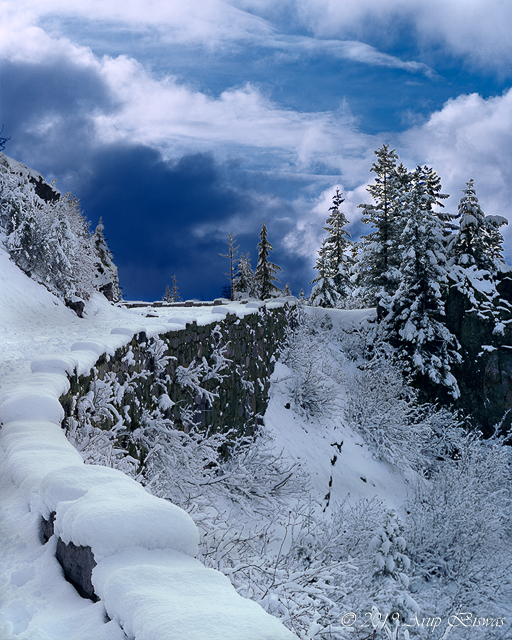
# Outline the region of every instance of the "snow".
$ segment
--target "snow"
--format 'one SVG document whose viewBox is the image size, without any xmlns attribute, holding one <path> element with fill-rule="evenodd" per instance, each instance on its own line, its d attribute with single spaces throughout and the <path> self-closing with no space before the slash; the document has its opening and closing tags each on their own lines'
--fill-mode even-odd
<svg viewBox="0 0 512 640">
<path fill-rule="evenodd" d="M 29 168 L 22 163 L 7 156 L 3 153 L 0 153 L 0 163 L 7 167 L 11 170 L 17 172 L 21 172 L 26 173 L 33 179 L 37 182 L 43 181 L 47 184 L 42 175 L 38 172 L 34 170 Z M 60 194 L 60 192 L 54 187 L 52 187 L 56 193 Z"/>
<path fill-rule="evenodd" d="M 286 382 L 291 372 L 283 363 L 277 363 L 272 378 L 274 383 L 269 405 L 265 414 L 265 423 L 273 439 L 276 450 L 281 451 L 292 461 L 298 461 L 306 470 L 311 482 L 311 495 L 325 505 L 325 496 L 330 493 L 329 505 L 333 507 L 347 500 L 353 504 L 361 499 L 371 499 L 376 496 L 393 508 L 399 509 L 405 498 L 405 487 L 402 474 L 388 464 L 375 459 L 363 442 L 362 438 L 342 422 L 341 415 L 332 418 L 324 417 L 313 420 L 309 420 L 286 408 L 289 401 L 289 393 Z M 344 311 L 328 310 L 340 320 L 352 312 Z M 338 458 L 333 466 L 332 461 L 334 456 Z M 353 314 L 356 318 L 360 314 Z"/>
<path fill-rule="evenodd" d="M 0 611 L 0 638 L 71 640 L 120 640 L 128 635 L 138 640 L 150 639 L 197 640 L 289 640 L 296 637 L 258 605 L 238 595 L 226 577 L 196 561 L 199 533 L 189 514 L 169 502 L 152 496 L 139 484 L 117 470 L 84 464 L 80 455 L 68 441 L 60 425 L 64 414 L 58 398 L 69 389 L 68 373 L 86 374 L 102 352 L 110 355 L 142 331 L 153 336 L 193 321 L 202 324 L 216 323 L 221 315 L 232 312 L 241 318 L 255 310 L 233 302 L 218 308 L 223 313 L 213 315 L 211 307 L 172 308 L 172 319 L 167 310 L 148 307 L 129 309 L 112 305 L 98 293 L 87 303 L 85 317 L 80 319 L 49 292 L 22 273 L 0 247 L 0 294 L 2 301 L 0 321 L 0 421 L 0 489 L 2 497 L 0 535 L 4 559 L 0 579 L 4 599 Z M 47 517 L 56 511 L 55 532 L 63 541 L 91 547 L 97 563 L 92 580 L 102 600 L 95 604 L 81 598 L 64 577 L 55 557 L 56 535 L 42 547 L 37 536 L 41 516 Z"/>
<path fill-rule="evenodd" d="M 79 467 L 63 468 L 47 474 L 41 484 L 40 493 L 41 505 L 39 511 L 47 517 L 51 511 L 56 511 L 55 533 L 66 543 L 91 547 L 96 561 L 126 548 L 139 547 L 146 549 L 173 549 L 192 556 L 197 555 L 199 537 L 194 523 L 188 514 L 169 502 L 157 498 L 146 492 L 142 486 L 121 472 L 114 469 L 90 465 L 83 465 Z"/>
<path fill-rule="evenodd" d="M 141 640 L 161 640 L 169 638 L 176 640 L 292 640 L 295 636 L 284 628 L 278 620 L 269 616 L 263 617 L 261 606 L 236 594 L 228 579 L 219 572 L 205 568 L 199 561 L 169 549 L 150 553 L 143 549 L 125 551 L 100 561 L 93 571 L 93 583 L 108 613 L 115 620 L 124 621 L 123 626 L 127 634 Z"/>
</svg>

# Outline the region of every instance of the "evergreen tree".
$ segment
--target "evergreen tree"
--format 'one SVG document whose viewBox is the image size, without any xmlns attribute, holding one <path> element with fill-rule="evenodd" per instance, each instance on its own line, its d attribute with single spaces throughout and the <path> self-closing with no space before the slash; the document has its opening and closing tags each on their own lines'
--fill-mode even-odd
<svg viewBox="0 0 512 640">
<path fill-rule="evenodd" d="M 174 302 L 181 302 L 182 300 L 178 290 L 176 275 L 173 275 L 173 283 L 172 290 L 167 284 L 166 290 L 162 299 L 167 302 L 173 303 Z"/>
<path fill-rule="evenodd" d="M 312 303 L 316 306 L 331 307 L 335 308 L 341 306 L 342 300 L 351 293 L 350 272 L 353 263 L 352 256 L 348 253 L 352 245 L 349 232 L 344 228 L 348 223 L 345 214 L 341 212 L 339 207 L 344 201 L 338 188 L 333 198 L 333 203 L 329 210 L 330 214 L 326 221 L 326 226 L 322 228 L 329 233 L 323 241 L 316 264 L 314 268 L 318 270 L 318 274 L 310 284 L 319 284 L 314 289 L 312 295 Z"/>
<path fill-rule="evenodd" d="M 173 284 L 171 292 L 172 301 L 175 302 L 182 302 L 182 299 L 179 293 L 177 284 L 177 280 L 176 275 L 173 275 Z"/>
<path fill-rule="evenodd" d="M 418 166 L 412 177 L 410 189 L 403 202 L 403 218 L 406 222 L 399 241 L 399 279 L 396 293 L 383 302 L 385 310 L 381 328 L 385 336 L 398 349 L 398 357 L 404 364 L 405 372 L 425 389 L 433 385 L 441 385 L 451 397 L 456 398 L 459 394 L 457 383 L 451 372 L 451 365 L 461 360 L 456 350 L 458 346 L 457 341 L 444 324 L 444 303 L 442 286 L 446 289 L 448 284 L 444 238 L 444 225 L 433 210 L 436 200 L 435 194 L 429 192 L 428 171 Z"/>
<path fill-rule="evenodd" d="M 474 185 L 474 181 L 470 180 L 466 185 L 458 207 L 459 229 L 451 238 L 449 245 L 449 275 L 452 285 L 467 298 L 465 305 L 469 312 L 475 312 L 481 319 L 491 319 L 496 323 L 500 322 L 503 311 L 507 312 L 506 320 L 510 317 L 511 310 L 508 302 L 501 300 L 497 289 L 498 275 L 505 262 L 503 258 L 503 238 L 500 231 L 501 226 L 508 224 L 508 220 L 501 216 L 485 216 L 479 204 Z"/>
<path fill-rule="evenodd" d="M 245 296 L 252 297 L 256 296 L 254 275 L 250 261 L 250 255 L 248 251 L 247 255 L 241 254 L 236 267 L 237 276 L 234 279 L 234 291 L 235 299 L 239 299 Z"/>
<path fill-rule="evenodd" d="M 358 257 L 358 276 L 357 280 L 362 298 L 370 305 L 376 306 L 384 296 L 393 294 L 396 289 L 398 274 L 396 268 L 396 241 L 398 233 L 397 227 L 402 205 L 402 199 L 409 181 L 408 173 L 403 165 L 397 166 L 398 157 L 394 150 L 389 150 L 389 145 L 385 144 L 375 152 L 378 159 L 370 168 L 376 175 L 374 184 L 368 186 L 367 189 L 373 199 L 373 203 L 359 205 L 363 210 L 362 222 L 373 226 L 376 230 L 361 238 L 363 242 Z"/>
<path fill-rule="evenodd" d="M 498 227 L 508 223 L 507 219 L 500 216 L 485 216 L 479 204 L 472 178 L 466 185 L 458 207 L 459 229 L 451 246 L 452 263 L 465 268 L 474 265 L 476 269 L 495 273 L 499 265 L 504 264 L 503 253 L 503 239 Z"/>
<path fill-rule="evenodd" d="M 292 294 L 289 283 L 286 283 L 286 285 L 283 291 L 283 295 L 286 296 L 292 296 Z"/>
<path fill-rule="evenodd" d="M 258 260 L 255 275 L 255 281 L 258 292 L 258 297 L 263 300 L 280 294 L 281 290 L 275 286 L 274 282 L 279 282 L 276 276 L 277 272 L 282 270 L 281 268 L 268 260 L 269 253 L 273 251 L 273 247 L 268 240 L 266 225 L 262 221 L 262 228 L 260 234 L 260 242 L 258 245 Z"/>
<path fill-rule="evenodd" d="M 330 259 L 330 249 L 327 245 L 327 241 L 324 239 L 318 254 L 317 262 L 314 268 L 318 271 L 316 278 L 312 281 L 313 287 L 310 297 L 310 304 L 314 306 L 319 306 L 325 308 L 336 308 L 340 306 L 341 298 L 336 288 L 332 266 Z"/>
</svg>

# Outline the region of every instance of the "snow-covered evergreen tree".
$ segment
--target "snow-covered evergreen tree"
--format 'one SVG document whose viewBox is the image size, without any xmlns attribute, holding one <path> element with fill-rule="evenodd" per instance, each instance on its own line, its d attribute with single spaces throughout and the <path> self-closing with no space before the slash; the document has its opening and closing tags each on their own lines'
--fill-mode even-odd
<svg viewBox="0 0 512 640">
<path fill-rule="evenodd" d="M 444 310 L 443 287 L 446 289 L 448 283 L 444 240 L 444 225 L 433 210 L 436 200 L 435 194 L 429 193 L 428 172 L 419 165 L 413 174 L 409 191 L 404 198 L 402 215 L 405 225 L 400 237 L 398 260 L 399 281 L 395 294 L 381 303 L 386 307 L 381 326 L 385 337 L 397 348 L 398 358 L 403 362 L 405 371 L 412 379 L 426 386 L 437 385 L 443 386 L 451 397 L 456 398 L 459 394 L 457 382 L 450 369 L 452 364 L 461 360 L 457 350 L 457 341 L 444 324 Z"/>
<path fill-rule="evenodd" d="M 338 188 L 333 198 L 333 203 L 329 210 L 330 214 L 323 229 L 329 233 L 322 243 L 315 268 L 319 272 L 310 284 L 317 284 L 312 291 L 312 305 L 326 307 L 339 307 L 351 291 L 350 273 L 352 265 L 352 257 L 350 253 L 351 245 L 350 235 L 344 227 L 349 223 L 344 213 L 340 211 L 340 206 L 344 201 Z"/>
<path fill-rule="evenodd" d="M 474 186 L 474 180 L 471 179 L 466 185 L 458 207 L 459 225 L 459 230 L 451 246 L 451 255 L 454 263 L 464 268 L 474 265 L 477 269 L 491 272 L 495 272 L 498 265 L 504 263 L 502 254 L 503 248 L 503 239 L 498 230 L 501 225 L 508 224 L 507 220 L 500 216 L 491 216 L 487 218 L 481 209 Z"/>
<path fill-rule="evenodd" d="M 511 307 L 507 302 L 501 300 L 496 286 L 498 273 L 505 264 L 503 256 L 503 237 L 500 231 L 501 226 L 508 224 L 508 220 L 501 216 L 486 216 L 480 207 L 474 186 L 474 180 L 469 180 L 458 207 L 459 223 L 458 233 L 452 235 L 448 250 L 449 260 L 449 275 L 452 285 L 465 296 L 468 302 L 468 312 L 473 311 L 483 319 L 493 319 L 497 324 L 500 320 L 500 307 Z"/>
<path fill-rule="evenodd" d="M 262 222 L 262 228 L 260 234 L 260 242 L 258 245 L 258 260 L 255 275 L 255 281 L 258 293 L 258 297 L 263 300 L 270 297 L 274 297 L 280 295 L 281 291 L 274 283 L 279 281 L 276 276 L 277 272 L 282 270 L 279 266 L 273 263 L 268 260 L 269 254 L 273 251 L 273 247 L 269 241 L 267 235 L 266 223 Z"/>
<path fill-rule="evenodd" d="M 236 267 L 237 274 L 233 283 L 235 299 L 240 299 L 244 297 L 256 297 L 255 280 L 254 273 L 251 266 L 249 252 L 246 254 L 241 254 Z"/>
<path fill-rule="evenodd" d="M 374 183 L 366 187 L 374 203 L 358 205 L 363 209 L 362 222 L 370 225 L 376 229 L 363 237 L 358 257 L 357 285 L 359 286 L 359 294 L 370 306 L 377 306 L 383 296 L 394 294 L 398 277 L 396 269 L 396 251 L 397 225 L 401 210 L 403 193 L 407 190 L 408 174 L 402 164 L 397 168 L 398 155 L 385 144 L 375 152 L 377 160 L 370 169 L 376 174 Z"/>
<path fill-rule="evenodd" d="M 95 288 L 103 293 L 107 299 L 113 302 L 117 302 L 122 299 L 119 283 L 118 272 L 117 268 L 113 261 L 113 257 L 103 233 L 104 227 L 101 217 L 91 240 L 98 261 L 94 262 L 95 272 L 95 280 L 94 284 Z"/>
<path fill-rule="evenodd" d="M 314 268 L 318 271 L 316 278 L 312 282 L 314 285 L 310 297 L 310 304 L 314 306 L 319 306 L 325 308 L 337 308 L 341 302 L 341 297 L 337 291 L 332 271 L 332 267 L 329 255 L 329 249 L 326 245 L 326 241 L 324 240 L 318 254 L 317 262 Z"/>
</svg>

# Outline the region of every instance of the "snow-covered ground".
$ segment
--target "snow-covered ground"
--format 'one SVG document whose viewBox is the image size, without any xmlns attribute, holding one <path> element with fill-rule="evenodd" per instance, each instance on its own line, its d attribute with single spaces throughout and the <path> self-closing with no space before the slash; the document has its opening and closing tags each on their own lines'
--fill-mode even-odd
<svg viewBox="0 0 512 640">
<path fill-rule="evenodd" d="M 22 640 L 119 640 L 128 637 L 151 640 L 168 638 L 188 640 L 290 639 L 294 636 L 258 605 L 237 595 L 226 577 L 196 561 L 198 536 L 194 523 L 184 511 L 147 493 L 142 487 L 118 471 L 83 464 L 82 459 L 65 438 L 60 428 L 62 413 L 57 399 L 66 388 L 66 370 L 88 371 L 100 353 L 113 351 L 142 329 L 150 335 L 174 328 L 178 329 L 193 320 L 201 324 L 216 322 L 230 310 L 242 316 L 255 311 L 257 304 L 151 310 L 145 308 L 127 309 L 112 306 L 98 293 L 87 304 L 86 318 L 80 319 L 51 294 L 24 275 L 0 249 L 0 285 L 1 307 L 0 330 L 0 415 L 3 424 L 0 434 L 0 480 L 1 504 L 0 537 L 2 553 L 0 580 L 0 639 L 15 638 Z M 64 578 L 55 557 L 56 535 L 43 547 L 38 538 L 39 517 L 57 509 L 56 531 L 64 541 L 91 546 L 98 564 L 93 573 L 94 588 L 102 598 L 97 604 L 83 599 Z"/>
</svg>

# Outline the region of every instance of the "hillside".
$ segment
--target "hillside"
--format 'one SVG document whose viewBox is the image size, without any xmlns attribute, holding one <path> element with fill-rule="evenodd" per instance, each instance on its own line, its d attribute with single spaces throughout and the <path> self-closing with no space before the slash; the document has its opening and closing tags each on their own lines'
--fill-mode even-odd
<svg viewBox="0 0 512 640">
<path fill-rule="evenodd" d="M 418 471 L 409 455 L 405 438 L 394 446 L 404 449 L 394 458 L 380 450 L 349 424 L 346 409 L 357 395 L 353 383 L 361 370 L 360 349 L 368 329 L 364 328 L 372 312 L 305 310 L 310 327 L 307 352 L 303 353 L 301 329 L 272 376 L 271 397 L 260 436 L 251 447 L 258 455 L 241 459 L 222 473 L 239 473 L 236 484 L 205 484 L 203 494 L 184 501 L 181 492 L 175 492 L 201 529 L 202 541 L 198 558 L 227 574 L 242 595 L 255 599 L 299 634 L 302 627 L 311 638 L 352 637 L 343 614 L 352 610 L 362 623 L 371 598 L 382 608 L 399 598 L 412 615 L 417 601 L 423 615 L 443 617 L 450 609 L 449 601 L 441 611 L 432 608 L 442 594 L 462 589 L 475 616 L 493 616 L 497 639 L 504 626 L 506 594 L 502 575 L 498 591 L 492 572 L 497 570 L 492 554 L 504 559 L 505 547 L 495 548 L 497 541 L 485 541 L 488 567 L 479 581 L 490 600 L 469 591 L 463 573 L 439 574 L 434 583 L 418 576 L 418 562 L 410 574 L 410 589 L 389 574 L 384 583 L 379 581 L 370 549 L 393 509 L 405 523 L 410 507 L 404 507 L 404 497 L 414 489 Z M 8 301 L 1 312 L 3 417 L 12 397 L 23 397 L 30 384 L 30 367 L 52 379 L 49 357 L 67 357 L 77 340 L 111 353 L 133 333 L 143 330 L 155 335 L 184 319 L 211 322 L 212 307 L 151 310 L 151 319 L 145 307 L 129 310 L 113 306 L 98 294 L 90 299 L 82 320 L 42 287 L 28 278 L 2 254 L 2 299 Z M 4 602 L 1 612 L 2 637 L 100 638 L 115 639 L 125 637 L 116 621 L 105 623 L 103 603 L 85 602 L 63 578 L 52 552 L 37 539 L 38 518 L 32 491 L 12 483 L 13 459 L 2 465 L 2 539 L 6 559 L 3 578 Z M 292 470 L 283 492 L 264 496 L 269 464 Z M 471 475 L 468 486 L 481 504 L 498 499 L 498 494 L 487 495 Z M 76 349 L 74 365 L 85 370 L 97 355 L 84 356 Z M 382 387 L 378 393 L 388 427 L 394 428 Z M 474 545 L 470 533 L 471 520 L 450 524 L 464 528 L 467 545 Z M 334 578 L 345 595 L 341 599 L 326 585 Z M 197 619 L 197 610 L 183 610 L 185 625 Z M 251 493 L 243 495 L 248 471 L 253 476 Z M 3 457 L 9 449 L 5 428 L 1 433 Z M 421 637 L 428 629 L 414 623 L 410 630 Z M 317 587 L 312 591 L 308 584 L 325 584 L 328 602 Z M 371 387 L 365 388 L 365 405 L 371 406 Z M 303 371 L 304 362 L 315 362 L 315 371 Z M 453 637 L 465 638 L 464 629 L 453 628 Z M 175 479 L 188 482 L 182 465 Z M 456 504 L 458 487 L 452 486 L 451 500 Z M 215 607 L 202 613 L 215 620 Z M 233 303 L 233 311 L 243 313 L 244 306 Z M 495 473 L 501 473 L 494 450 Z M 415 533 L 407 523 L 403 535 Z M 254 566 L 249 575 L 243 567 L 248 563 Z M 399 409 L 399 397 L 394 397 L 393 406 Z M 389 386 L 396 385 L 387 372 Z"/>
<path fill-rule="evenodd" d="M 3 174 L 0 249 L 0 439 L 2 514 L 1 638 L 69 640 L 134 638 L 138 640 L 341 640 L 368 637 L 396 640 L 411 638 L 467 638 L 467 627 L 498 639 L 510 636 L 512 591 L 510 448 L 498 434 L 485 440 L 451 409 L 426 402 L 420 391 L 407 383 L 396 345 L 382 337 L 375 309 L 329 309 L 289 297 L 176 305 L 120 302 L 117 272 L 100 225 L 92 235 L 75 199 L 59 194 L 36 173 L 2 155 L 12 172 Z M 479 323 L 499 342 L 507 331 L 494 332 L 498 317 L 475 316 L 452 304 L 450 322 Z M 506 345 L 489 345 L 477 357 L 495 357 Z"/>
</svg>

